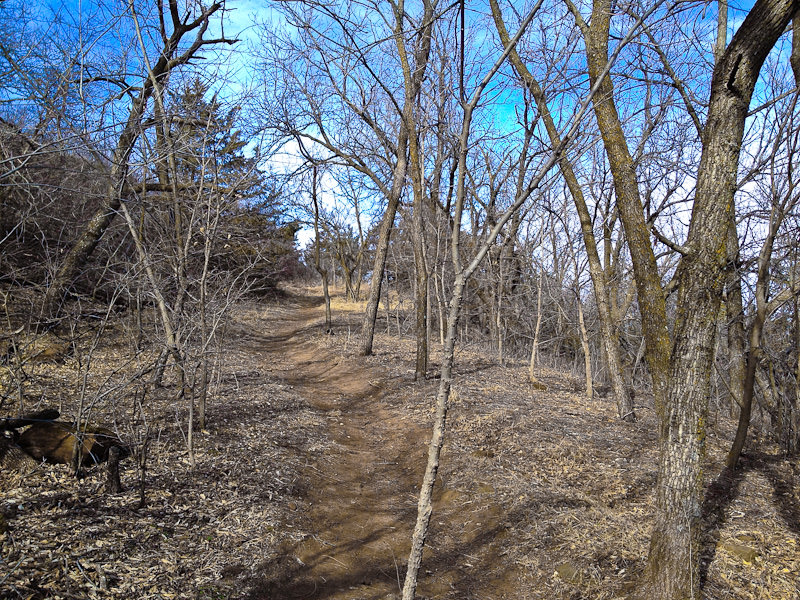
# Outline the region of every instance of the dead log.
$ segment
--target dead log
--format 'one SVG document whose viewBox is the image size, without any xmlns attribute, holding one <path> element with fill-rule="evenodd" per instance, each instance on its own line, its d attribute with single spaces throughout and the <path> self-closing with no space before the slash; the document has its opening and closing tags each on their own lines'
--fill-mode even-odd
<svg viewBox="0 0 800 600">
<path fill-rule="evenodd" d="M 56 421 L 36 422 L 20 435 L 18 443 L 21 448 L 36 460 L 45 460 L 49 462 L 63 464 L 71 464 L 76 444 L 80 444 L 79 453 L 81 466 L 90 466 L 101 463 L 108 459 L 108 453 L 111 447 L 120 447 L 121 457 L 127 456 L 131 453 L 125 445 L 113 431 L 102 427 L 92 427 L 82 428 L 76 433 L 76 428 L 72 424 Z"/>
</svg>

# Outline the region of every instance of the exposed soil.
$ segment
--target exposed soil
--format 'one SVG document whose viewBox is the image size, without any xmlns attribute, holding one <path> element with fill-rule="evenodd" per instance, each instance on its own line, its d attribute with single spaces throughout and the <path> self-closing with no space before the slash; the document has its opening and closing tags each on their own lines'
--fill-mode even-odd
<svg viewBox="0 0 800 600">
<path fill-rule="evenodd" d="M 410 538 L 409 527 L 414 509 L 414 483 L 417 479 L 423 446 L 412 441 L 424 439 L 424 432 L 384 406 L 382 399 L 394 383 L 378 367 L 337 354 L 334 348 L 322 346 L 309 335 L 309 326 L 319 321 L 322 299 L 303 300 L 294 314 L 281 322 L 278 329 L 253 351 L 272 354 L 275 373 L 325 417 L 324 429 L 328 445 L 324 453 L 304 467 L 303 523 L 309 532 L 284 543 L 274 565 L 267 567 L 271 578 L 253 591 L 253 597 L 282 598 L 324 598 L 383 597 L 397 588 L 397 580 Z"/>
<path fill-rule="evenodd" d="M 321 298 L 299 292 L 274 304 L 235 309 L 216 393 L 210 405 L 208 430 L 198 435 L 194 469 L 185 450 L 185 410 L 167 393 L 153 400 L 145 508 L 138 508 L 137 469 L 129 460 L 122 479 L 129 491 L 116 496 L 101 495 L 103 475 L 97 471 L 78 483 L 63 466 L 43 466 L 24 476 L 0 471 L 0 598 L 208 598 L 374 600 L 399 597 L 427 450 L 437 379 L 413 383 L 413 340 L 381 333 L 373 357 L 355 355 L 361 307 L 336 300 L 333 335 L 325 335 Z M 526 383 L 524 362 L 501 365 L 481 348 L 459 348 L 451 412 L 417 597 L 429 599 L 607 599 L 626 597 L 643 569 L 652 518 L 656 457 L 656 423 L 646 397 L 637 397 L 640 419 L 633 425 L 618 421 L 610 400 L 584 397 L 579 378 L 545 369 L 538 374 L 548 390 L 534 390 Z M 741 470 L 712 481 L 705 506 L 704 591 L 707 598 L 800 598 L 796 573 L 800 571 L 800 467 L 763 445 L 749 453 Z M 719 473 L 731 432 L 729 418 L 713 414 L 707 473 Z M 39 370 L 43 395 L 78 385 L 67 362 Z M 103 363 L 110 366 L 126 354 L 124 346 L 102 348 Z M 128 410 L 119 405 L 106 407 L 108 415 Z"/>
<path fill-rule="evenodd" d="M 379 359 L 367 360 L 343 354 L 335 343 L 325 346 L 304 336 L 308 324 L 320 320 L 320 300 L 302 308 L 262 345 L 261 351 L 275 353 L 283 381 L 325 415 L 329 449 L 305 470 L 304 521 L 310 532 L 301 539 L 285 545 L 278 561 L 283 564 L 282 577 L 266 584 L 268 598 L 324 598 L 329 599 L 390 598 L 399 592 L 416 512 L 418 488 L 424 470 L 429 430 L 418 416 L 403 410 L 398 402 L 409 389 L 408 374 L 387 372 Z M 501 579 L 520 576 L 501 564 L 507 527 L 500 507 L 477 500 L 492 487 L 476 483 L 473 494 L 446 487 L 440 480 L 435 500 L 437 529 L 447 530 L 446 536 L 434 542 L 439 551 L 426 562 L 426 576 L 419 590 L 421 597 L 444 597 L 455 591 L 462 597 L 507 597 Z M 256 590 L 254 596 L 259 597 L 264 590 Z"/>
</svg>

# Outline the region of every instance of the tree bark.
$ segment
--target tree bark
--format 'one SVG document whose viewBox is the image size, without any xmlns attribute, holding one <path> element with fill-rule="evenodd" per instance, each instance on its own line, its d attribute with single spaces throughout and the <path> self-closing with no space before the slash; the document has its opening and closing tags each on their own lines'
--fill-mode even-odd
<svg viewBox="0 0 800 600">
<path fill-rule="evenodd" d="M 585 323 L 582 305 L 582 301 L 579 290 L 576 293 L 576 299 L 581 343 L 584 356 L 584 365 L 585 383 L 586 387 L 585 394 L 587 398 L 593 398 L 593 393 L 592 369 L 590 348 L 588 338 L 588 334 Z"/>
<path fill-rule="evenodd" d="M 794 338 L 796 359 L 795 372 L 795 382 L 794 399 L 789 404 L 788 432 L 786 450 L 787 454 L 792 455 L 800 451 L 800 299 L 795 295 L 793 305 L 794 321 Z M 795 32 L 799 31 L 796 20 L 795 28 Z M 797 273 L 797 263 L 795 263 L 795 273 Z"/>
<path fill-rule="evenodd" d="M 733 208 L 737 172 L 746 116 L 754 87 L 764 60 L 798 8 L 797 0 L 759 0 L 748 15 L 715 68 L 694 203 L 685 254 L 678 268 L 679 285 L 674 341 L 667 381 L 667 392 L 657 406 L 660 425 L 660 448 L 659 473 L 656 492 L 657 514 L 651 541 L 647 572 L 647 595 L 655 599 L 699 598 L 699 564 L 700 510 L 704 485 L 701 466 L 705 451 L 706 420 L 717 311 L 727 273 L 727 234 Z"/>
<path fill-rule="evenodd" d="M 749 350 L 747 355 L 746 368 L 741 395 L 740 412 L 737 430 L 732 446 L 727 457 L 726 466 L 731 469 L 735 468 L 737 464 L 745 443 L 750 422 L 755 381 L 755 373 L 762 356 L 761 342 L 763 329 L 769 314 L 768 296 L 770 285 L 770 266 L 774 243 L 786 212 L 785 206 L 773 205 L 770 217 L 769 230 L 761 248 L 758 259 L 758 268 L 755 295 L 756 309 L 749 333 Z M 741 288 L 739 284 L 739 293 L 741 298 Z"/>
<path fill-rule="evenodd" d="M 741 275 L 738 270 L 739 252 L 739 246 L 738 233 L 736 228 L 735 215 L 732 213 L 728 229 L 728 260 L 731 267 L 725 297 L 725 306 L 727 314 L 728 352 L 729 361 L 728 374 L 728 387 L 732 405 L 740 409 L 743 405 L 743 391 L 745 387 L 746 355 L 746 338 L 741 281 Z"/>
<path fill-rule="evenodd" d="M 428 272 L 425 257 L 424 245 L 425 241 L 422 213 L 423 207 L 421 202 L 422 196 L 416 194 L 413 218 L 413 238 L 416 280 L 415 291 L 415 333 L 416 341 L 415 380 L 422 380 L 427 379 L 428 361 Z"/>
<path fill-rule="evenodd" d="M 106 471 L 107 475 L 106 482 L 106 493 L 111 494 L 121 493 L 124 491 L 121 483 L 119 469 L 119 463 L 121 456 L 121 452 L 119 446 L 112 446 L 109 450 Z"/>
<path fill-rule="evenodd" d="M 406 171 L 405 140 L 406 134 L 401 132 L 401 139 L 398 145 L 398 162 L 395 168 L 394 182 L 382 220 L 378 235 L 378 243 L 373 264 L 370 288 L 362 325 L 359 355 L 366 356 L 372 354 L 373 343 L 377 313 L 381 295 L 382 283 L 388 252 L 391 233 L 398 207 Z"/>
<path fill-rule="evenodd" d="M 455 280 L 449 306 L 447 331 L 443 354 L 440 383 L 437 395 L 432 437 L 429 446 L 427 463 L 418 501 L 418 515 L 412 537 L 412 544 L 402 596 L 402 600 L 414 600 L 417 583 L 417 574 L 421 565 L 422 553 L 432 512 L 432 495 L 435 481 L 439 466 L 439 460 L 444 441 L 449 397 L 452 380 L 452 371 L 458 322 L 465 283 L 465 279 L 462 274 L 458 274 Z"/>
</svg>

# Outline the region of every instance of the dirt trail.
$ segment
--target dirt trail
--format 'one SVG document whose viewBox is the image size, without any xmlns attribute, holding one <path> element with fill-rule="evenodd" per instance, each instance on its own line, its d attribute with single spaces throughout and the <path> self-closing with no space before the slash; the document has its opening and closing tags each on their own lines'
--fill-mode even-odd
<svg viewBox="0 0 800 600">
<path fill-rule="evenodd" d="M 265 598 L 286 599 L 373 600 L 399 598 L 416 510 L 418 487 L 423 475 L 429 430 L 383 398 L 399 389 L 403 382 L 390 377 L 382 370 L 352 356 L 346 357 L 307 338 L 308 333 L 321 327 L 321 299 L 301 298 L 293 311 L 287 312 L 261 350 L 275 355 L 275 374 L 326 416 L 331 449 L 320 458 L 308 464 L 303 475 L 303 527 L 310 533 L 301 541 L 283 548 L 282 557 L 276 565 Z M 446 529 L 455 547 L 466 547 L 478 534 L 474 523 L 492 531 L 499 516 L 496 509 L 469 514 L 460 493 L 439 487 L 434 517 L 436 529 Z M 463 563 L 449 551 L 446 557 L 429 556 L 423 564 L 424 576 L 418 589 L 418 598 L 473 597 L 464 587 Z M 463 536 L 463 525 L 473 523 L 472 531 Z M 453 517 L 460 525 L 451 527 Z"/>
<path fill-rule="evenodd" d="M 381 399 L 389 386 L 383 373 L 351 358 L 344 358 L 306 338 L 303 333 L 320 320 L 321 306 L 319 299 L 302 299 L 293 313 L 288 314 L 262 350 L 276 355 L 275 363 L 281 369 L 275 373 L 311 404 L 327 416 L 327 433 L 334 446 L 318 461 L 308 465 L 304 477 L 304 502 L 308 529 L 314 534 L 284 550 L 282 581 L 277 581 L 267 596 L 277 598 L 383 598 L 398 591 L 398 579 L 408 552 L 410 528 L 416 513 L 415 482 L 421 480 L 420 462 L 424 453 L 425 433 L 382 406 Z"/>
</svg>

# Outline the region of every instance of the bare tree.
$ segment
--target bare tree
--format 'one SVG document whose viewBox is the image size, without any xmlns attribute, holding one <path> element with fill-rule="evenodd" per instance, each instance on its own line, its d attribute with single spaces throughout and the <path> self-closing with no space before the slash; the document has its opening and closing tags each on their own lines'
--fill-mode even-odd
<svg viewBox="0 0 800 600">
<path fill-rule="evenodd" d="M 580 184 L 566 152 L 559 159 L 559 167 L 568 187 L 580 219 L 581 231 L 588 259 L 600 321 L 606 360 L 619 415 L 621 419 L 628 421 L 635 420 L 635 413 L 629 387 L 625 380 L 622 362 L 620 356 L 618 336 L 612 319 L 609 284 L 598 253 L 591 216 Z M 539 83 L 528 69 L 516 51 L 511 52 L 511 61 L 515 70 L 534 99 L 552 144 L 557 147 L 561 144 L 560 136 L 548 106 L 544 91 Z M 492 13 L 501 41 L 507 43 L 508 35 L 497 0 L 491 0 Z"/>
<path fill-rule="evenodd" d="M 585 39 L 590 83 L 599 84 L 602 101 L 593 105 L 614 178 L 616 196 L 633 263 L 641 315 L 660 426 L 660 460 L 656 495 L 657 515 L 651 540 L 646 586 L 650 598 L 699 598 L 699 520 L 703 489 L 701 463 L 704 454 L 707 402 L 717 314 L 726 273 L 726 242 L 734 196 L 741 144 L 750 100 L 762 63 L 798 8 L 793 1 L 759 0 L 752 9 L 714 68 L 707 120 L 703 130 L 703 152 L 697 172 L 697 184 L 687 242 L 677 247 L 682 257 L 675 276 L 678 290 L 676 319 L 670 336 L 665 297 L 640 198 L 636 174 L 614 100 L 614 82 L 600 73 L 607 68 L 612 10 L 610 1 L 596 0 L 593 5 L 590 23 L 586 22 L 577 6 L 569 5 Z"/>
<path fill-rule="evenodd" d="M 122 124 L 120 133 L 112 155 L 109 159 L 110 166 L 104 204 L 89 220 L 84 230 L 66 254 L 44 297 L 41 313 L 44 319 L 57 319 L 61 310 L 61 303 L 67 290 L 111 223 L 120 206 L 120 200 L 124 191 L 129 170 L 129 159 L 143 128 L 143 122 L 149 101 L 159 87 L 165 88 L 171 72 L 182 65 L 188 64 L 205 46 L 223 43 L 231 44 L 235 41 L 223 38 L 205 39 L 205 35 L 211 22 L 211 17 L 225 5 L 219 1 L 206 7 L 181 13 L 177 0 L 170 0 L 167 6 L 160 5 L 162 12 L 159 16 L 158 27 L 162 47 L 157 50 L 153 61 L 146 65 L 139 84 L 129 83 L 124 78 L 122 85 L 125 92 L 133 96 L 126 121 Z M 131 19 L 139 12 L 132 1 L 129 6 Z M 187 45 L 182 44 L 185 37 L 194 32 L 195 38 Z M 104 74 L 96 77 L 103 81 L 109 76 Z M 145 49 L 145 59 L 149 49 Z"/>
</svg>

